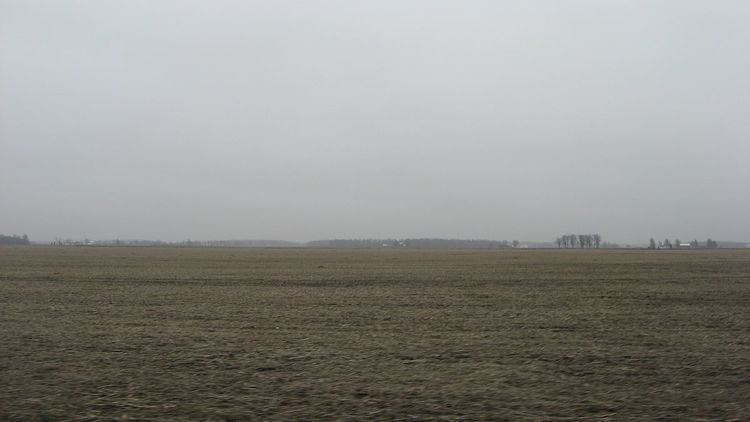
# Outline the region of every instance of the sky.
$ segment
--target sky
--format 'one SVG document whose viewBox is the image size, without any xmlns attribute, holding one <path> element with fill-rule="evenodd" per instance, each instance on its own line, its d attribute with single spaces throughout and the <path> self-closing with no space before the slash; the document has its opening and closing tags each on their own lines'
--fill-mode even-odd
<svg viewBox="0 0 750 422">
<path fill-rule="evenodd" d="M 743 0 L 293 1 L 88 0 L 80 1 L 0 0 L 0 234 L 27 233 L 32 240 L 72 239 L 287 239 L 443 237 L 551 241 L 563 233 L 601 233 L 605 241 L 646 244 L 649 238 L 750 240 L 750 4 Z"/>
</svg>

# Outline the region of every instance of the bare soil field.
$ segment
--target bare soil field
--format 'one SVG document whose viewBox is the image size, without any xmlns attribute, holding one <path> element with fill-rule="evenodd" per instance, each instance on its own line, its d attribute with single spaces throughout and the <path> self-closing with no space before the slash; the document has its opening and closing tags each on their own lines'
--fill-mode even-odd
<svg viewBox="0 0 750 422">
<path fill-rule="evenodd" d="M 589 251 L 535 250 L 469 251 L 33 247 L 0 247 L 0 420 L 408 420 L 652 420 L 657 419 L 750 420 L 750 250 L 675 251 L 597 250 Z"/>
</svg>

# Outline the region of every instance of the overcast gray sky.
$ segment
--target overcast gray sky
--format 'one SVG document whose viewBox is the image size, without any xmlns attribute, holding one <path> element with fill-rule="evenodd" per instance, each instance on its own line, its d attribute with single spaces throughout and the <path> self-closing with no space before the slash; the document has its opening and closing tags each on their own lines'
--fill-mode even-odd
<svg viewBox="0 0 750 422">
<path fill-rule="evenodd" d="M 750 240 L 750 4 L 746 0 L 499 1 L 64 1 L 0 0 L 0 233 L 28 233 L 33 241 L 59 237 L 181 239 L 265 238 L 295 240 L 373 237 L 438 237 L 551 240 L 564 232 L 599 232 L 609 241 L 646 242 L 651 238 Z"/>
</svg>

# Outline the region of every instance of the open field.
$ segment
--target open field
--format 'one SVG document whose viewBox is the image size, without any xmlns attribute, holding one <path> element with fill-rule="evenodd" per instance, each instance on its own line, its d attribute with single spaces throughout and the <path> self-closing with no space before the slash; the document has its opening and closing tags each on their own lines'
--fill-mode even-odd
<svg viewBox="0 0 750 422">
<path fill-rule="evenodd" d="M 674 251 L 570 251 L 546 250 L 464 251 L 246 249 L 88 248 L 17 247 L 0 249 L 0 420 L 115 419 L 287 420 L 294 419 L 619 419 L 750 419 L 750 250 Z"/>
</svg>

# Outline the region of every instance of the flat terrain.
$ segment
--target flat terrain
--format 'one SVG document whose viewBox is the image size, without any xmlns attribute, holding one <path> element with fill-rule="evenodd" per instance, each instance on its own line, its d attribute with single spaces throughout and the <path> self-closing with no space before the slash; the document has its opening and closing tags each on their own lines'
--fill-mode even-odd
<svg viewBox="0 0 750 422">
<path fill-rule="evenodd" d="M 460 419 L 472 420 L 691 419 L 750 420 L 750 250 L 674 251 L 571 251 L 547 250 L 466 251 L 144 248 L 0 247 L 0 420 L 115 419 L 161 420 Z"/>
</svg>

